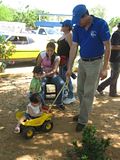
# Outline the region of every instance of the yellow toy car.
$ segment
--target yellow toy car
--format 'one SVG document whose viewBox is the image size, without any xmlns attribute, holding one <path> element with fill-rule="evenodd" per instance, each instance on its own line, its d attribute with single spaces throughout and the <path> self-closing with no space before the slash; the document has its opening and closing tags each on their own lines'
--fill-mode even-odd
<svg viewBox="0 0 120 160">
<path fill-rule="evenodd" d="M 33 119 L 27 120 L 21 123 L 20 126 L 20 132 L 23 136 L 24 137 L 27 139 L 31 139 L 34 136 L 35 132 L 35 131 L 39 131 L 48 132 L 52 130 L 53 126 L 52 118 L 52 114 L 50 113 L 43 113 L 40 117 Z M 17 112 L 16 114 L 16 118 L 19 122 L 19 119 L 26 113 L 24 112 Z"/>
</svg>

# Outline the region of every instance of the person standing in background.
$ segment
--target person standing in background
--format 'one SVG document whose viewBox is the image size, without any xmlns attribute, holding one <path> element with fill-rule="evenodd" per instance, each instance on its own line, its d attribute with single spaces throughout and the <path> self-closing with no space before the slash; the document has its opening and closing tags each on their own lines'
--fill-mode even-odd
<svg viewBox="0 0 120 160">
<path fill-rule="evenodd" d="M 117 97 L 120 96 L 120 95 L 117 94 L 117 81 L 119 76 L 120 70 L 120 22 L 117 26 L 118 28 L 113 34 L 111 40 L 111 55 L 110 60 L 111 70 L 111 74 L 109 78 L 103 82 L 98 86 L 97 91 L 102 95 L 103 95 L 103 91 L 106 87 L 110 85 L 109 96 L 113 97 Z"/>
<path fill-rule="evenodd" d="M 62 26 L 61 31 L 64 33 L 62 37 L 60 37 L 60 38 L 57 43 L 58 43 L 57 53 L 60 57 L 61 58 L 60 63 L 59 70 L 59 74 L 64 81 L 66 81 L 66 77 L 65 75 L 67 70 L 67 66 L 69 57 L 70 48 L 72 44 L 72 32 L 71 34 L 72 28 L 72 24 L 71 20 L 66 20 L 62 22 L 61 21 Z M 68 95 L 63 101 L 64 104 L 70 104 L 76 101 L 75 96 L 74 98 L 73 87 L 72 83 L 71 78 L 68 84 Z"/>
<path fill-rule="evenodd" d="M 78 132 L 82 131 L 83 129 L 86 125 L 88 121 L 89 113 L 90 113 L 92 109 L 93 101 L 98 82 L 99 76 L 102 80 L 103 79 L 107 77 L 107 71 L 110 54 L 110 34 L 108 26 L 105 20 L 102 19 L 89 14 L 88 10 L 85 5 L 81 4 L 74 7 L 73 12 L 73 16 L 72 20 L 73 24 L 75 24 L 73 32 L 73 41 L 70 52 L 68 67 L 68 69 L 66 73 L 66 77 L 68 80 L 72 72 L 72 68 L 77 52 L 78 46 L 80 46 L 80 55 L 81 59 L 79 60 L 77 88 L 78 95 L 80 102 L 80 113 L 74 117 L 73 118 L 74 121 L 77 121 L 76 130 Z M 104 54 L 104 63 L 102 68 L 101 70 L 102 58 Z"/>
</svg>

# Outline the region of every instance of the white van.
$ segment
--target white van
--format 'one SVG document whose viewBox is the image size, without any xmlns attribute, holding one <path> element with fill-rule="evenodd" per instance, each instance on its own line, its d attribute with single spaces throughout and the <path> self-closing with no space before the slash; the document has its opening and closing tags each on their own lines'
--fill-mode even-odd
<svg viewBox="0 0 120 160">
<path fill-rule="evenodd" d="M 35 31 L 35 35 L 36 34 L 40 35 L 44 37 L 46 36 L 48 41 L 56 42 L 61 36 L 63 34 L 55 28 L 53 27 L 37 27 L 39 28 Z"/>
</svg>

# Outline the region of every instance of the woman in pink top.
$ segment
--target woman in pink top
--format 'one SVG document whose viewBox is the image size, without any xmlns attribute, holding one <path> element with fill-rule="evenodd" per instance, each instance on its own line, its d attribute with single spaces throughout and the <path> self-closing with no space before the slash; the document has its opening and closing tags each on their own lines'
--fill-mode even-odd
<svg viewBox="0 0 120 160">
<path fill-rule="evenodd" d="M 60 62 L 60 57 L 56 55 L 55 50 L 55 44 L 53 42 L 49 42 L 46 47 L 46 51 L 41 53 L 41 55 L 40 53 L 37 59 L 37 65 L 41 66 L 43 69 L 44 75 L 42 76 L 43 78 L 42 82 L 43 90 L 43 97 L 45 97 L 45 86 L 47 81 L 51 81 L 50 82 L 55 84 L 57 88 L 57 92 L 58 94 L 64 84 L 64 82 L 60 76 L 58 74 L 58 70 Z M 63 95 L 62 91 L 60 95 L 59 95 L 57 100 L 56 101 L 56 106 L 63 110 L 66 108 L 63 105 Z"/>
</svg>

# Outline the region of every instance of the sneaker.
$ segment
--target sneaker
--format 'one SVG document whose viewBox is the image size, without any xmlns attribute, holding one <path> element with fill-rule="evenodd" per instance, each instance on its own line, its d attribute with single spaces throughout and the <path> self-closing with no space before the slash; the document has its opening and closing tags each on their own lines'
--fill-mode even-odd
<svg viewBox="0 0 120 160">
<path fill-rule="evenodd" d="M 14 132 L 15 133 L 20 133 L 20 127 L 18 126 L 16 126 Z"/>
<path fill-rule="evenodd" d="M 70 104 L 76 101 L 76 98 L 74 97 L 72 98 L 67 98 L 63 100 L 63 103 L 66 104 Z"/>
<path fill-rule="evenodd" d="M 73 121 L 77 122 L 79 117 L 79 115 L 75 115 L 73 118 Z"/>
<path fill-rule="evenodd" d="M 85 125 L 83 124 L 78 123 L 76 127 L 76 132 L 80 132 L 84 129 Z"/>
</svg>

